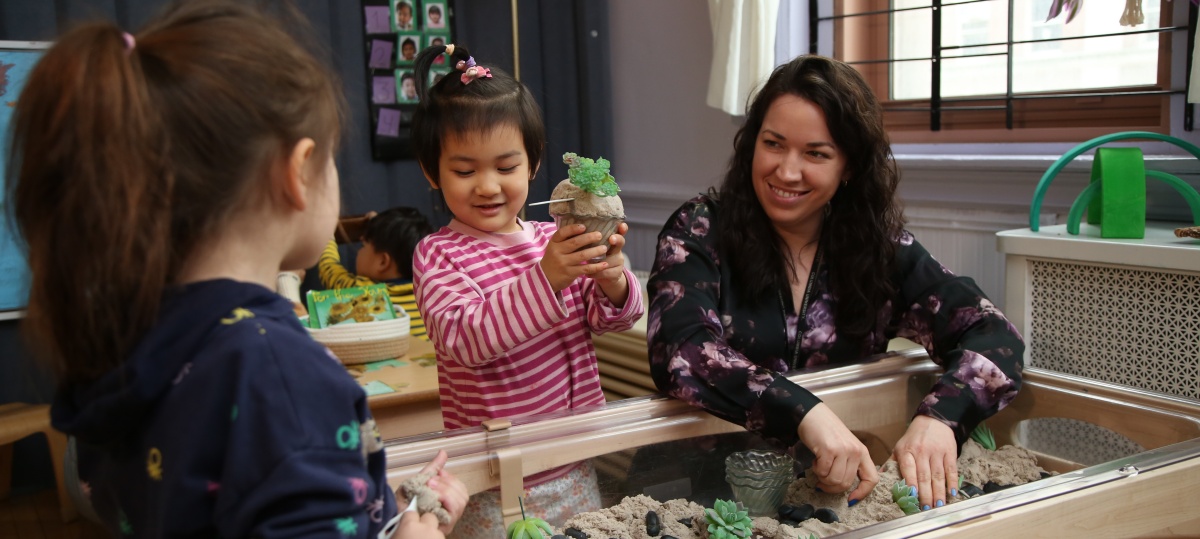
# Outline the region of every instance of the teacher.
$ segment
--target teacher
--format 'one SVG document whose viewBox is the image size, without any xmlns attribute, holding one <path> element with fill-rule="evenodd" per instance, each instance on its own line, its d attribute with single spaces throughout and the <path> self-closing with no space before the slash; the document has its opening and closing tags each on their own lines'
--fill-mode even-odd
<svg viewBox="0 0 1200 539">
<path fill-rule="evenodd" d="M 849 492 L 850 506 L 864 498 L 879 480 L 867 449 L 819 398 L 782 375 L 789 370 L 845 363 L 885 351 L 889 339 L 901 336 L 921 344 L 945 371 L 915 411 L 914 419 L 892 452 L 904 480 L 917 490 L 922 509 L 941 506 L 958 488 L 957 454 L 975 426 L 1008 404 L 1020 390 L 1024 345 L 1017 331 L 970 278 L 955 275 L 932 257 L 903 227 L 904 217 L 895 197 L 899 176 L 883 125 L 881 107 L 860 74 L 845 63 L 809 54 L 777 68 L 750 104 L 745 122 L 734 139 L 734 153 L 720 189 L 688 201 L 672 215 L 661 232 L 648 288 L 650 298 L 648 340 L 652 377 L 660 390 L 789 448 L 800 442 L 812 453 L 817 486 L 825 492 Z"/>
</svg>

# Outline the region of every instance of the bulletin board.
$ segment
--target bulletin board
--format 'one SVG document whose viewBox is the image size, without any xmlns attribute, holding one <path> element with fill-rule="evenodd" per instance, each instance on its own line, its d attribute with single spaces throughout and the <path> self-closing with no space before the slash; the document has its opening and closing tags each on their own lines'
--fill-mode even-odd
<svg viewBox="0 0 1200 539">
<path fill-rule="evenodd" d="M 410 136 L 411 120 L 417 101 L 413 60 L 418 52 L 431 45 L 451 43 L 452 0 L 362 0 L 364 28 L 365 54 L 372 154 L 373 159 L 383 161 L 414 158 Z M 430 83 L 449 73 L 448 59 L 443 55 L 440 62 L 433 65 L 427 78 Z"/>
<path fill-rule="evenodd" d="M 0 41 L 0 104 L 0 142 L 2 146 L 0 153 L 0 171 L 7 171 L 10 128 L 15 103 L 30 72 L 45 50 L 50 46 L 50 42 L 26 42 Z M 29 270 L 23 247 L 13 230 L 5 189 L 0 189 L 0 320 L 19 317 L 28 300 L 29 286 Z"/>
</svg>

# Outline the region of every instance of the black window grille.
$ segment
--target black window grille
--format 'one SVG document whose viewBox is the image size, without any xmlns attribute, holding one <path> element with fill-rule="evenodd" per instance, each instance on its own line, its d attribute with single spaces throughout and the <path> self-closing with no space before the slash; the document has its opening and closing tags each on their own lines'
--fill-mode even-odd
<svg viewBox="0 0 1200 539">
<path fill-rule="evenodd" d="M 893 58 L 848 61 L 849 64 L 876 64 L 885 63 L 890 66 L 899 62 L 930 61 L 931 69 L 929 106 L 909 106 L 885 105 L 885 111 L 929 112 L 931 131 L 941 131 L 942 112 L 992 110 L 1005 110 L 1005 128 L 1012 131 L 1014 123 L 1014 103 L 1021 100 L 1034 100 L 1120 96 L 1187 94 L 1190 84 L 1195 33 L 1198 9 L 1196 3 L 1189 2 L 1188 26 L 1174 26 L 1124 32 L 1021 40 L 1014 40 L 1014 0 L 1007 0 L 1007 41 L 944 46 L 941 39 L 943 5 L 953 6 L 1005 0 L 971 0 L 945 3 L 940 0 L 931 0 L 930 5 L 827 15 L 820 15 L 820 0 L 809 0 L 810 53 L 817 53 L 820 39 L 820 23 L 852 18 L 925 10 L 929 10 L 932 23 L 930 57 L 897 59 Z M 1067 41 L 1129 35 L 1175 32 L 1188 32 L 1185 84 L 1183 89 L 1150 90 L 1074 91 L 1019 94 L 1013 91 L 1013 48 L 1018 45 L 1055 43 Z M 992 56 L 1006 56 L 1006 93 L 1002 96 L 942 97 L 941 92 L 942 62 L 944 52 L 1004 46 L 1006 51 L 956 54 L 953 59 Z M 1183 127 L 1186 131 L 1193 131 L 1193 103 L 1186 103 L 1184 108 Z M 1004 105 L 969 105 L 973 102 L 994 101 L 1004 99 Z"/>
</svg>

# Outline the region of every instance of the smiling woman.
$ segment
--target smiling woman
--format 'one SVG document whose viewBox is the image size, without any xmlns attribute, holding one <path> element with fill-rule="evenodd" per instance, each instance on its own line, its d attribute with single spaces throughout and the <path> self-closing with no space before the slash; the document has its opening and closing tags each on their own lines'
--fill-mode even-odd
<svg viewBox="0 0 1200 539">
<path fill-rule="evenodd" d="M 905 229 L 895 197 L 898 177 L 882 122 L 881 108 L 862 76 L 847 64 L 819 56 L 802 56 L 776 69 L 753 100 L 734 144 L 735 152 L 722 185 L 680 207 L 664 226 L 648 288 L 651 299 L 647 334 L 652 375 L 657 388 L 788 448 L 800 443 L 814 456 L 811 463 L 822 491 L 848 494 L 851 505 L 864 498 L 879 478 L 866 446 L 813 393 L 781 376 L 786 371 L 849 362 L 885 350 L 890 339 L 903 336 L 922 345 L 946 370 L 916 410 L 916 416 L 892 452 L 904 479 L 918 490 L 921 505 L 942 505 L 957 487 L 956 454 L 974 426 L 1009 403 L 1019 391 L 1023 345 L 1020 335 L 969 278 L 955 276 L 930 256 Z"/>
</svg>

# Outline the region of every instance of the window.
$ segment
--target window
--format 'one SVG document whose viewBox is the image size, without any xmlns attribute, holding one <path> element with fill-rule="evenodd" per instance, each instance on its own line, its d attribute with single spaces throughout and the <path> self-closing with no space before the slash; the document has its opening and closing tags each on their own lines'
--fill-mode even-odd
<svg viewBox="0 0 1200 539">
<path fill-rule="evenodd" d="M 1143 1 L 1144 23 L 1131 27 L 1118 24 L 1126 2 L 1087 2 L 1069 24 L 1065 13 L 1047 22 L 1051 0 L 841 0 L 823 3 L 818 19 L 832 20 L 833 55 L 852 64 L 862 72 L 885 105 L 885 119 L 893 142 L 1064 142 L 1083 140 L 1116 131 L 1139 130 L 1169 133 L 1171 129 L 1171 95 L 1183 93 L 1182 83 L 1171 85 L 1172 45 L 1180 52 L 1176 65 L 1184 66 L 1187 23 L 1175 24 L 1174 19 L 1186 20 L 1186 2 Z M 1182 126 L 1182 105 L 1176 105 L 1175 122 Z"/>
</svg>

